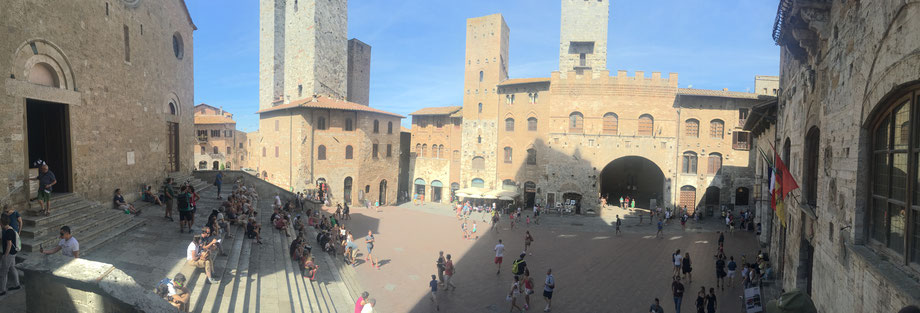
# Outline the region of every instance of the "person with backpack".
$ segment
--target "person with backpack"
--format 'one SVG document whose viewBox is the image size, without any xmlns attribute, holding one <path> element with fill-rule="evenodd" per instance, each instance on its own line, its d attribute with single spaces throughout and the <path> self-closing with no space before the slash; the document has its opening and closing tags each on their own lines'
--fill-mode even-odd
<svg viewBox="0 0 920 313">
<path fill-rule="evenodd" d="M 512 264 L 512 273 L 517 279 L 521 275 L 523 275 L 525 270 L 527 266 L 527 264 L 524 258 L 526 255 L 526 253 L 521 253 L 519 257 L 519 259 L 515 260 Z"/>
<path fill-rule="evenodd" d="M 161 297 L 175 307 L 181 312 L 188 312 L 189 310 L 190 290 L 185 286 L 186 280 L 185 274 L 177 273 L 172 280 L 165 278 L 158 283 L 156 290 L 157 295 Z"/>
<path fill-rule="evenodd" d="M 2 227 L 2 240 L 0 240 L 2 244 L 2 256 L 0 256 L 0 296 L 6 295 L 7 290 L 16 290 L 21 288 L 18 274 L 15 268 L 15 255 L 21 248 L 21 242 L 17 232 L 10 226 L 10 218 L 7 214 L 0 216 L 0 227 Z M 7 289 L 8 279 L 11 279 L 14 286 Z"/>
</svg>

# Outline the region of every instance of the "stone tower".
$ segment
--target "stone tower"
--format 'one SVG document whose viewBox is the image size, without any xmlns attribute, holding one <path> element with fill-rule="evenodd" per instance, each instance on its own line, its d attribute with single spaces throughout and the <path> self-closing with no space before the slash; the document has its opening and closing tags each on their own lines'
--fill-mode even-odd
<svg viewBox="0 0 920 313">
<path fill-rule="evenodd" d="M 463 107 L 463 149 L 461 160 L 461 188 L 470 187 L 471 179 L 478 178 L 483 180 L 485 188 L 496 189 L 496 157 L 498 109 L 501 100 L 496 92 L 497 84 L 508 79 L 509 35 L 510 31 L 501 14 L 467 19 L 466 50 Z M 482 169 L 473 165 L 473 158 L 483 158 L 484 165 Z"/>
<path fill-rule="evenodd" d="M 357 39 L 353 38 L 348 41 L 347 97 L 348 101 L 364 105 L 369 105 L 369 91 L 370 73 L 371 51 L 371 46 Z"/>
<path fill-rule="evenodd" d="M 326 95 L 334 98 L 345 99 L 347 94 L 347 15 L 347 0 L 260 0 L 260 109 L 264 109 L 272 106 L 273 101 L 283 96 L 287 100 L 295 100 L 315 95 Z"/>
<path fill-rule="evenodd" d="M 609 13 L 609 0 L 562 0 L 561 9 L 560 51 L 559 70 L 564 78 L 569 70 L 581 73 L 586 70 L 592 70 L 595 78 L 599 75 L 601 70 L 606 70 L 607 48 L 607 36 Z"/>
</svg>

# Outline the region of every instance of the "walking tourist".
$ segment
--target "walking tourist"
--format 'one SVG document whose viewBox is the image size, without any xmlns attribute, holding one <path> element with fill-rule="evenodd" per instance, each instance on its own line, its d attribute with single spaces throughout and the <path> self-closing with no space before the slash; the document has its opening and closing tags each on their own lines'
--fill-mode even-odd
<svg viewBox="0 0 920 313">
<path fill-rule="evenodd" d="M 529 269 L 525 269 L 523 276 L 521 281 L 523 285 L 523 293 L 525 302 L 524 303 L 524 310 L 529 310 L 530 306 L 530 296 L 533 292 L 534 285 L 532 277 L 530 275 Z"/>
<path fill-rule="evenodd" d="M 446 254 L 446 260 L 444 274 L 444 279 L 445 291 L 450 290 L 451 286 L 455 291 L 456 286 L 452 284 L 451 280 L 455 273 L 455 268 L 451 259 L 451 254 Z"/>
<path fill-rule="evenodd" d="M 511 302 L 511 308 L 509 312 L 513 312 L 515 308 L 524 313 L 524 309 L 517 305 L 517 300 L 522 294 L 520 283 L 520 276 L 514 276 L 514 281 L 511 286 L 507 299 Z"/>
<path fill-rule="evenodd" d="M 555 284 L 554 278 L 552 274 L 552 270 L 551 268 L 547 270 L 546 277 L 544 284 L 544 289 L 543 296 L 546 302 L 546 306 L 545 307 L 544 312 L 549 312 L 551 309 L 551 302 L 553 295 Z"/>
<path fill-rule="evenodd" d="M 214 186 L 216 186 L 217 190 L 217 199 L 222 199 L 221 196 L 222 181 L 223 177 L 222 172 L 218 171 L 215 177 Z"/>
<path fill-rule="evenodd" d="M 721 255 L 720 255 L 716 257 L 715 267 L 716 265 L 716 272 L 717 280 L 716 287 L 720 287 L 723 291 L 724 289 L 724 277 L 726 276 L 725 267 L 725 263 Z"/>
<path fill-rule="evenodd" d="M 732 255 L 731 256 L 727 265 L 728 287 L 732 287 L 733 283 L 733 279 L 735 275 L 735 270 L 737 269 L 737 265 L 734 260 Z"/>
<path fill-rule="evenodd" d="M 364 305 L 369 298 L 369 293 L 365 290 L 359 297 L 356 302 L 355 305 L 354 313 L 361 313 L 361 309 L 362 310 Z"/>
<path fill-rule="evenodd" d="M 620 234 L 621 232 L 621 227 L 622 221 L 618 215 L 616 215 L 616 223 L 615 221 L 616 229 L 616 234 Z"/>
<path fill-rule="evenodd" d="M 375 244 L 375 239 L 373 235 L 371 230 L 368 230 L 368 235 L 365 239 L 367 251 L 367 255 L 366 256 L 365 261 L 370 261 L 373 267 L 379 270 L 379 264 L 378 259 L 374 256 L 372 252 Z"/>
<path fill-rule="evenodd" d="M 4 204 L 3 211 L 2 215 L 8 216 L 10 219 L 10 225 L 19 235 L 21 232 L 21 228 L 23 224 L 22 219 L 20 213 L 16 210 L 15 206 L 12 206 L 8 204 Z"/>
<path fill-rule="evenodd" d="M 657 225 L 657 229 L 656 238 L 657 238 L 660 236 L 664 237 L 663 236 L 663 223 L 661 218 L 659 218 Z"/>
<path fill-rule="evenodd" d="M 674 277 L 672 284 L 672 290 L 674 298 L 675 308 L 675 313 L 680 313 L 681 309 L 682 299 L 684 292 L 684 285 L 680 281 L 680 276 L 678 275 Z"/>
<path fill-rule="evenodd" d="M 673 255 L 672 253 L 672 258 L 674 265 L 673 275 L 672 276 L 680 275 L 681 269 L 681 262 L 683 257 L 681 254 L 679 248 Z"/>
<path fill-rule="evenodd" d="M 705 288 L 703 285 L 698 293 L 698 295 L 696 301 L 696 313 L 705 313 L 705 305 L 706 295 Z"/>
<path fill-rule="evenodd" d="M 444 274 L 446 261 L 444 256 L 444 252 L 440 250 L 439 255 L 439 256 L 436 262 L 437 272 L 438 279 L 441 284 L 444 284 Z"/>
<path fill-rule="evenodd" d="M 37 197 L 39 202 L 39 206 L 42 208 L 42 213 L 46 216 L 50 216 L 50 196 L 54 186 L 57 182 L 54 173 L 50 171 L 48 165 L 42 161 L 38 161 L 42 163 L 40 164 L 38 177 L 32 178 L 32 180 L 39 180 L 39 187 L 37 193 Z"/>
<path fill-rule="evenodd" d="M 689 252 L 687 252 L 684 257 L 682 261 L 682 271 L 684 275 L 684 277 L 688 279 L 688 284 L 693 282 L 692 281 L 692 274 L 691 276 L 692 269 L 692 265 L 690 257 Z"/>
<path fill-rule="evenodd" d="M 524 239 L 524 252 L 529 254 L 532 255 L 532 253 L 529 253 L 529 248 L 531 244 L 534 240 L 533 236 L 530 234 L 529 230 L 527 230 Z"/>
<path fill-rule="evenodd" d="M 715 313 L 718 306 L 717 303 L 717 298 L 715 294 L 714 293 L 714 288 L 710 288 L 710 294 L 706 296 L 706 301 L 707 313 Z"/>
<path fill-rule="evenodd" d="M 5 295 L 8 290 L 16 290 L 21 288 L 17 271 L 15 267 L 15 256 L 19 250 L 17 247 L 21 247 L 21 243 L 18 234 L 10 225 L 10 218 L 7 214 L 0 216 L 0 229 L 2 229 L 2 240 L 0 240 L 0 251 L 2 251 L 2 255 L 0 255 L 0 296 Z M 12 287 L 8 287 L 8 280 L 12 281 Z"/>
<path fill-rule="evenodd" d="M 70 226 L 62 226 L 60 229 L 60 237 L 61 239 L 56 247 L 45 252 L 43 248 L 40 244 L 40 253 L 48 255 L 61 251 L 62 255 L 75 258 L 79 258 L 79 244 L 76 238 L 72 236 Z"/>
<path fill-rule="evenodd" d="M 523 274 L 527 267 L 527 264 L 524 258 L 526 255 L 525 253 L 521 253 L 519 257 L 519 259 L 515 260 L 512 264 L 512 273 L 516 278 Z"/>
<path fill-rule="evenodd" d="M 495 255 L 494 262 L 497 266 L 498 270 L 497 269 L 496 275 L 500 274 L 500 271 L 503 259 L 503 255 L 505 247 L 502 243 L 502 239 L 499 239 L 498 244 L 494 247 Z"/>
<path fill-rule="evenodd" d="M 174 179 L 170 178 L 166 178 L 166 180 L 161 188 L 162 192 L 165 197 L 165 208 L 164 206 L 165 213 L 164 218 L 174 222 L 172 215 L 172 209 L 175 204 L 175 200 L 177 195 L 172 183 Z"/>
<path fill-rule="evenodd" d="M 650 306 L 649 313 L 662 313 L 664 312 L 661 306 L 658 298 L 654 298 L 654 303 Z"/>
<path fill-rule="evenodd" d="M 436 275 L 431 275 L 431 281 L 429 282 L 430 294 L 430 299 L 435 306 L 436 306 L 436 310 L 439 311 L 439 305 L 437 300 L 438 282 Z"/>
</svg>

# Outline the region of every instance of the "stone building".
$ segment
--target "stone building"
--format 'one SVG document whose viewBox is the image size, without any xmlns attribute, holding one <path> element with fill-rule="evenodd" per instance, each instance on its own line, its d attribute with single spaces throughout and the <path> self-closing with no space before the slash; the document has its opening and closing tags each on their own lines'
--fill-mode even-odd
<svg viewBox="0 0 920 313">
<path fill-rule="evenodd" d="M 195 130 L 197 142 L 192 148 L 195 154 L 195 162 L 198 170 L 208 170 L 239 169 L 244 168 L 247 160 L 246 133 L 236 130 L 236 124 L 231 113 L 225 111 L 221 108 L 217 108 L 203 103 L 194 107 Z"/>
<path fill-rule="evenodd" d="M 452 172 L 439 174 L 461 189 L 477 188 L 493 195 L 509 190 L 527 205 L 578 202 L 578 210 L 598 209 L 600 196 L 615 198 L 630 196 L 637 199 L 637 207 L 685 205 L 692 210 L 701 205 L 716 209 L 723 205 L 744 208 L 752 204 L 751 190 L 753 186 L 749 135 L 740 129 L 751 107 L 774 97 L 755 93 L 679 88 L 676 72 L 664 77 L 656 71 L 649 78 L 640 70 L 629 76 L 626 71 L 617 71 L 613 77 L 606 67 L 606 45 L 609 2 L 563 0 L 559 70 L 546 77 L 508 79 L 509 28 L 500 14 L 468 19 L 462 117 L 459 159 L 450 154 L 451 162 L 460 162 L 459 181 Z M 413 116 L 413 154 L 417 159 L 431 154 L 424 147 L 440 146 L 447 132 L 429 136 L 417 136 L 431 127 L 418 127 L 425 119 Z M 431 178 L 421 177 L 434 171 L 430 160 L 415 161 L 413 179 L 430 183 Z M 757 77 L 758 85 L 769 78 Z"/>
<path fill-rule="evenodd" d="M 412 113 L 411 143 L 414 143 L 416 153 L 411 155 L 409 166 L 409 177 L 413 178 L 412 187 L 412 195 L 425 195 L 426 201 L 437 202 L 450 202 L 453 197 L 453 191 L 460 189 L 460 157 L 462 149 L 462 106 L 450 106 L 448 107 L 438 107 L 424 108 Z"/>
<path fill-rule="evenodd" d="M 0 48 L 0 67 L 4 72 L 0 92 L 0 128 L 4 144 L 0 146 L 0 172 L 4 173 L 0 179 L 0 200 L 16 203 L 27 202 L 27 179 L 37 159 L 46 161 L 57 177 L 56 193 L 72 192 L 93 200 L 109 202 L 114 188 L 136 191 L 143 184 L 155 184 L 172 172 L 187 172 L 194 168 L 191 146 L 195 144 L 193 120 L 193 32 L 196 28 L 183 1 L 94 0 L 78 1 L 4 1 L 0 16 L 4 30 Z M 133 200 L 137 193 L 126 191 L 126 197 Z"/>
<path fill-rule="evenodd" d="M 920 302 L 920 209 L 918 205 L 918 149 L 920 145 L 920 128 L 914 120 L 920 107 L 920 39 L 916 31 L 920 26 L 920 5 L 914 1 L 815 1 L 781 0 L 772 34 L 781 48 L 779 95 L 774 116 L 765 108 L 768 119 L 775 118 L 772 135 L 766 123 L 756 139 L 759 146 L 774 146 L 800 187 L 787 196 L 785 214 L 761 216 L 771 222 L 765 229 L 775 268 L 785 289 L 799 288 L 810 293 L 820 312 L 896 312 L 903 306 Z"/>
<path fill-rule="evenodd" d="M 250 167 L 255 169 L 262 178 L 284 188 L 296 191 L 312 188 L 322 181 L 328 184 L 334 202 L 354 203 L 363 201 L 387 203 L 395 202 L 399 167 L 400 123 L 402 116 L 369 107 L 369 78 L 370 46 L 357 40 L 347 41 L 347 6 L 344 0 L 322 1 L 299 1 L 265 0 L 261 2 L 260 73 L 259 131 L 249 135 Z M 345 99 L 364 102 L 357 103 Z"/>
</svg>

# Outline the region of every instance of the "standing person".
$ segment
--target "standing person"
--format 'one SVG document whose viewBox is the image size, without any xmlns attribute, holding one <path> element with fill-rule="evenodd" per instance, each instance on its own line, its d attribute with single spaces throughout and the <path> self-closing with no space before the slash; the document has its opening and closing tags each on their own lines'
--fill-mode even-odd
<svg viewBox="0 0 920 313">
<path fill-rule="evenodd" d="M 528 253 L 529 248 L 531 244 L 534 240 L 533 236 L 530 234 L 529 230 L 527 230 L 525 235 L 524 242 L 524 252 L 529 254 L 532 255 L 532 253 Z"/>
<path fill-rule="evenodd" d="M 707 313 L 715 313 L 718 306 L 717 305 L 717 298 L 715 294 L 714 293 L 714 288 L 710 288 L 710 294 L 706 296 L 706 301 Z"/>
<path fill-rule="evenodd" d="M 660 237 L 658 236 L 663 236 L 663 223 L 661 218 L 659 218 L 657 225 L 657 229 L 656 238 Z"/>
<path fill-rule="evenodd" d="M 525 310 L 519 306 L 518 306 L 517 302 L 517 298 L 519 298 L 522 293 L 520 283 L 520 276 L 514 276 L 514 282 L 512 283 L 511 288 L 508 295 L 508 299 L 510 299 L 511 304 L 511 308 L 509 312 L 512 312 L 516 308 L 522 312 Z"/>
<path fill-rule="evenodd" d="M 631 209 L 635 209 L 635 199 L 631 199 L 630 209 L 631 207 Z"/>
<path fill-rule="evenodd" d="M 430 294 L 430 300 L 435 304 L 437 312 L 438 310 L 439 312 L 439 305 L 437 300 L 438 282 L 436 275 L 431 275 L 431 281 L 429 282 Z"/>
<path fill-rule="evenodd" d="M 345 203 L 344 206 L 342 213 L 343 215 L 343 220 L 350 220 L 350 209 L 347 203 Z"/>
<path fill-rule="evenodd" d="M 721 255 L 720 255 L 716 257 L 716 263 L 715 261 L 717 280 L 717 286 L 715 287 L 720 287 L 723 291 L 724 289 L 724 277 L 726 276 L 725 267 L 725 263 Z"/>
<path fill-rule="evenodd" d="M 689 254 L 689 252 L 687 252 L 684 257 L 682 261 L 682 271 L 684 275 L 688 280 L 688 284 L 693 282 L 692 281 L 692 274 L 691 276 L 692 269 L 692 265 L 691 260 Z"/>
<path fill-rule="evenodd" d="M 376 303 L 376 299 L 372 298 L 366 301 L 360 313 L 373 313 L 374 309 L 373 308 Z"/>
<path fill-rule="evenodd" d="M 16 290 L 21 288 L 17 271 L 15 268 L 15 256 L 18 251 L 15 247 L 22 244 L 17 242 L 18 238 L 17 232 L 10 226 L 10 218 L 7 214 L 0 216 L 0 229 L 2 229 L 2 240 L 0 240 L 0 251 L 3 251 L 0 255 L 0 296 L 6 295 L 7 290 Z M 7 289 L 7 283 L 10 277 L 14 286 Z"/>
<path fill-rule="evenodd" d="M 680 281 L 680 276 L 678 275 L 674 277 L 672 284 L 672 290 L 674 298 L 675 308 L 675 313 L 680 313 L 681 309 L 682 299 L 684 292 L 684 285 Z"/>
<path fill-rule="evenodd" d="M 455 268 L 451 259 L 451 255 L 447 253 L 446 258 L 447 260 L 445 264 L 445 269 L 444 273 L 445 277 L 445 291 L 450 289 L 452 286 L 455 291 L 456 286 L 452 284 L 451 280 L 455 273 Z"/>
<path fill-rule="evenodd" d="M 167 178 L 162 187 L 162 191 L 165 197 L 165 218 L 171 221 L 174 221 L 172 214 L 172 209 L 175 203 L 176 195 L 176 191 L 172 185 L 173 179 L 171 178 Z"/>
<path fill-rule="evenodd" d="M 523 293 L 525 302 L 524 305 L 524 310 L 529 310 L 530 306 L 530 296 L 533 292 L 534 285 L 532 277 L 530 275 L 529 269 L 525 269 L 523 277 L 521 282 L 523 285 Z"/>
<path fill-rule="evenodd" d="M 696 301 L 696 313 L 705 313 L 705 302 L 706 296 L 705 287 L 701 286 L 701 288 L 698 294 Z"/>
<path fill-rule="evenodd" d="M 372 252 L 375 244 L 375 239 L 373 235 L 371 230 L 368 230 L 368 235 L 365 239 L 367 251 L 367 255 L 366 256 L 365 261 L 369 261 L 372 262 L 372 267 L 373 267 L 379 270 L 379 265 L 376 257 L 374 257 Z"/>
<path fill-rule="evenodd" d="M 218 187 L 217 188 L 217 199 L 222 199 L 221 194 L 222 182 L 223 176 L 221 171 L 218 171 L 215 177 L 214 186 Z"/>
<path fill-rule="evenodd" d="M 724 233 L 717 231 L 718 235 L 719 233 L 718 244 L 719 250 L 722 250 L 722 248 L 724 244 L 725 236 L 724 238 Z"/>
<path fill-rule="evenodd" d="M 639 211 L 638 214 L 640 218 L 639 225 L 641 225 L 643 221 L 643 215 L 641 211 Z M 651 218 L 650 216 L 650 220 L 651 222 Z"/>
<path fill-rule="evenodd" d="M 356 302 L 355 304 L 354 313 L 361 313 L 362 308 L 363 310 L 364 305 L 368 299 L 369 295 L 368 291 L 364 291 L 359 297 Z"/>
<path fill-rule="evenodd" d="M 543 296 L 546 302 L 546 306 L 545 307 L 544 312 L 549 312 L 551 309 L 551 302 L 555 286 L 555 283 L 551 268 L 547 270 L 544 288 Z"/>
<path fill-rule="evenodd" d="M 619 199 L 620 208 L 623 208 L 624 206 L 624 198 L 621 196 Z"/>
<path fill-rule="evenodd" d="M 48 165 L 40 160 L 41 163 L 38 176 L 31 179 L 39 181 L 38 195 L 37 196 L 39 204 L 42 209 L 42 213 L 46 216 L 50 216 L 50 197 L 53 187 L 57 182 L 54 173 L 50 171 Z"/>
<path fill-rule="evenodd" d="M 61 251 L 62 255 L 77 258 L 79 257 L 79 244 L 77 240 L 72 236 L 70 226 L 62 226 L 60 230 L 60 236 L 61 240 L 59 241 L 58 246 L 53 249 L 48 251 L 44 251 L 42 247 L 40 247 L 40 253 L 48 255 Z"/>
<path fill-rule="evenodd" d="M 620 234 L 621 232 L 621 228 L 622 220 L 618 217 L 620 216 L 616 215 L 616 223 L 615 221 L 616 228 L 616 234 Z"/>
<path fill-rule="evenodd" d="M 188 186 L 182 186 L 179 193 L 176 197 L 177 201 L 177 210 L 179 211 L 180 219 L 179 226 L 180 224 L 180 233 L 184 232 L 185 227 L 186 225 L 191 233 L 192 221 L 191 223 L 193 214 L 190 201 L 192 197 L 188 190 Z"/>
<path fill-rule="evenodd" d="M 662 313 L 664 312 L 661 306 L 658 298 L 656 298 L 655 297 L 654 302 L 650 307 L 649 313 Z"/>
<path fill-rule="evenodd" d="M 10 226 L 18 233 L 16 234 L 21 234 L 22 220 L 20 213 L 16 210 L 14 206 L 11 206 L 6 203 L 3 207 L 3 215 L 10 217 Z"/>
<path fill-rule="evenodd" d="M 682 259 L 683 257 L 681 254 L 679 248 L 673 255 L 672 253 L 672 258 L 674 265 L 674 271 L 673 269 L 674 274 L 671 276 L 676 276 L 680 275 Z"/>
<path fill-rule="evenodd" d="M 498 244 L 494 247 L 495 255 L 494 262 L 497 266 L 498 270 L 497 269 L 496 275 L 500 274 L 500 271 L 503 259 L 503 255 L 505 247 L 502 243 L 502 239 L 499 239 Z"/>
<path fill-rule="evenodd" d="M 441 284 L 445 283 L 444 282 L 444 278 L 445 264 L 446 263 L 443 251 L 439 251 L 439 256 L 436 262 L 437 270 L 437 276 Z"/>
<path fill-rule="evenodd" d="M 495 231 L 497 234 L 499 231 L 499 213 L 495 210 L 493 210 L 492 213 L 492 222 L 491 229 Z"/>
<path fill-rule="evenodd" d="M 728 286 L 732 287 L 733 283 L 733 279 L 735 275 L 735 272 L 737 268 L 737 264 L 735 262 L 733 258 L 733 256 L 731 256 L 727 265 Z"/>
<path fill-rule="evenodd" d="M 512 273 L 516 278 L 524 274 L 524 272 L 527 268 L 527 264 L 524 258 L 527 255 L 523 253 L 519 255 L 519 259 L 515 260 L 512 264 Z"/>
</svg>

